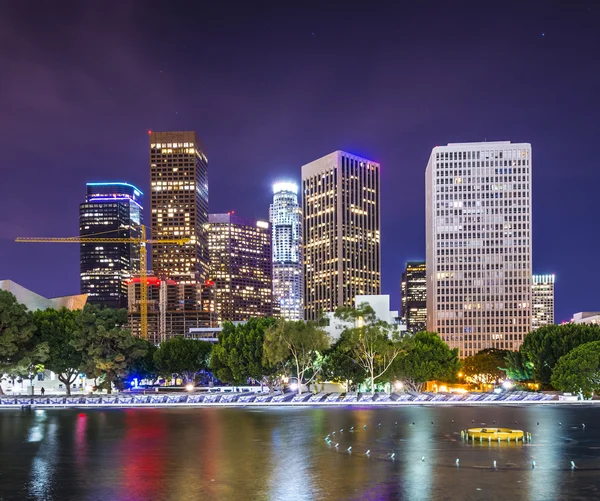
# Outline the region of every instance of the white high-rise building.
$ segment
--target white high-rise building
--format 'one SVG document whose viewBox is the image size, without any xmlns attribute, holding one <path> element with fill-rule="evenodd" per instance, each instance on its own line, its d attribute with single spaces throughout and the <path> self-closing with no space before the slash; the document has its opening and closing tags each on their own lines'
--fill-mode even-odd
<svg viewBox="0 0 600 501">
<path fill-rule="evenodd" d="M 555 274 L 545 274 L 543 275 L 533 275 L 532 280 L 532 331 L 542 326 L 554 324 L 554 292 Z"/>
<path fill-rule="evenodd" d="M 269 214 L 272 227 L 273 298 L 275 303 L 279 308 L 280 317 L 289 320 L 300 320 L 304 319 L 303 304 L 303 291 L 302 236 L 302 211 L 298 201 L 298 186 L 294 183 L 277 182 L 273 186 L 274 195 Z"/>
<path fill-rule="evenodd" d="M 342 151 L 336 151 L 302 167 L 304 244 L 305 316 L 306 320 L 316 320 L 321 314 L 334 311 L 340 306 L 352 306 L 356 295 L 379 295 L 381 291 L 380 214 L 380 164 Z"/>
<path fill-rule="evenodd" d="M 453 143 L 432 149 L 426 172 L 426 242 L 427 296 L 427 329 L 438 333 L 453 348 L 459 348 L 460 357 L 472 355 L 485 348 L 518 349 L 531 327 L 531 287 L 532 265 L 531 228 L 531 144 L 503 142 Z"/>
</svg>

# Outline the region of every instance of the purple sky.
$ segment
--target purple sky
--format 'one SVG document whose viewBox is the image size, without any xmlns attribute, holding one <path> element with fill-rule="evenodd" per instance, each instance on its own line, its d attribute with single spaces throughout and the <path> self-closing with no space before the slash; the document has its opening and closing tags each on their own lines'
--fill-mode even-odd
<svg viewBox="0 0 600 501">
<path fill-rule="evenodd" d="M 450 142 L 497 140 L 532 143 L 533 153 L 533 238 L 534 272 L 557 273 L 556 320 L 567 320 L 575 311 L 600 310 L 600 227 L 598 210 L 600 113 L 600 4 L 596 0 L 504 2 L 280 2 L 274 3 L 234 2 L 4 2 L 0 25 L 0 279 L 11 279 L 48 297 L 79 291 L 78 245 L 14 244 L 16 236 L 69 236 L 78 234 L 78 205 L 84 198 L 86 181 L 120 180 L 131 182 L 148 194 L 147 130 L 197 130 L 206 147 L 209 160 L 210 210 L 267 219 L 272 182 L 281 178 L 299 180 L 301 165 L 340 148 L 382 163 L 382 222 L 383 290 L 398 308 L 400 275 L 406 260 L 424 258 L 424 171 L 432 147 Z"/>
</svg>

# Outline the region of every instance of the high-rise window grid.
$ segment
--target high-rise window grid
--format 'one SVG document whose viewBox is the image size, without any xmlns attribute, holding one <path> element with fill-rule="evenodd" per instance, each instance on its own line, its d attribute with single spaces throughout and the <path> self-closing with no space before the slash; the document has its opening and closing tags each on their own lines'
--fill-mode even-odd
<svg viewBox="0 0 600 501">
<path fill-rule="evenodd" d="M 458 347 L 462 356 L 467 356 L 485 348 L 517 349 L 531 328 L 531 149 L 530 144 L 512 144 L 508 142 L 453 144 L 433 149 L 427 168 L 426 180 L 427 228 L 427 269 L 428 329 L 436 331 L 452 347 Z"/>
<path fill-rule="evenodd" d="M 409 332 L 419 332 L 426 329 L 427 311 L 427 287 L 426 264 L 423 260 L 407 262 L 405 270 L 402 275 L 401 290 L 402 319 Z"/>
<path fill-rule="evenodd" d="M 216 312 L 220 321 L 245 321 L 253 317 L 273 316 L 271 244 L 271 234 L 269 223 L 240 217 L 233 214 L 210 214 L 207 227 L 211 266 L 210 271 L 210 282 L 215 284 L 210 286 L 210 310 Z"/>
<path fill-rule="evenodd" d="M 380 294 L 381 287 L 380 224 L 380 167 L 378 163 L 341 151 L 337 151 L 302 167 L 303 196 L 304 286 L 305 319 L 317 319 L 321 313 L 334 311 L 340 306 L 352 306 L 354 299 L 357 295 L 371 295 Z"/>
<path fill-rule="evenodd" d="M 274 192 L 273 202 L 269 211 L 272 235 L 273 287 L 273 299 L 278 309 L 278 315 L 288 320 L 302 320 L 304 315 L 303 292 L 302 235 L 302 210 L 298 202 L 297 185 L 293 183 L 276 183 L 273 188 Z"/>
<path fill-rule="evenodd" d="M 139 246 L 126 243 L 80 243 L 80 292 L 88 295 L 88 303 L 113 308 L 126 308 L 128 300 L 127 280 L 139 270 Z M 143 210 L 140 204 L 142 192 L 134 186 L 127 183 L 116 182 L 114 183 L 87 183 L 86 188 L 86 201 L 79 206 L 79 214 L 80 236 L 85 237 L 110 238 L 139 238 L 141 234 L 142 214 Z"/>
<path fill-rule="evenodd" d="M 174 279 L 181 283 L 191 284 L 204 281 L 208 274 L 209 259 L 207 237 L 205 228 L 208 221 L 208 160 L 194 130 L 181 132 L 153 132 L 149 133 L 151 188 L 151 216 L 152 236 L 157 239 L 190 238 L 189 242 L 183 245 L 171 244 L 152 245 L 152 267 L 156 276 Z"/>
<path fill-rule="evenodd" d="M 542 326 L 554 324 L 554 297 L 555 275 L 551 274 L 545 274 L 541 275 L 533 275 L 532 280 L 532 331 Z"/>
</svg>

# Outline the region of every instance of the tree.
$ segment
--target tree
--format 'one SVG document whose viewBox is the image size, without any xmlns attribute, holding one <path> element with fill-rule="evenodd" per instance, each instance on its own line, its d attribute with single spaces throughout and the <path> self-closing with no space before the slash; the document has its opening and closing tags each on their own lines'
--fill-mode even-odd
<svg viewBox="0 0 600 501">
<path fill-rule="evenodd" d="M 491 384 L 506 376 L 505 373 L 501 368 L 505 363 L 505 358 L 508 352 L 507 350 L 489 348 L 480 351 L 474 355 L 466 357 L 462 362 L 462 371 L 467 379 L 478 384 Z"/>
<path fill-rule="evenodd" d="M 136 359 L 128 369 L 128 378 L 131 379 L 135 378 L 139 381 L 146 380 L 152 383 L 159 377 L 159 371 L 154 360 L 154 355 L 158 348 L 152 343 L 139 337 L 136 342 L 140 345 L 140 349 L 145 350 L 146 354 L 142 357 Z"/>
<path fill-rule="evenodd" d="M 34 337 L 35 327 L 32 315 L 25 306 L 19 303 L 14 295 L 6 291 L 0 291 L 0 374 L 18 375 L 22 377 L 31 377 L 30 375 L 39 369 L 39 365 L 44 362 L 47 355 L 47 343 L 35 343 Z M 0 385 L 0 394 L 4 393 Z"/>
<path fill-rule="evenodd" d="M 505 372 L 507 378 L 514 381 L 530 381 L 533 377 L 533 364 L 525 359 L 520 351 L 509 351 L 506 353 L 504 366 L 501 370 Z"/>
<path fill-rule="evenodd" d="M 558 390 L 576 393 L 581 393 L 587 398 L 591 398 L 595 392 L 600 391 L 600 341 L 595 341 L 580 345 L 559 359 L 553 370 L 551 380 L 552 385 Z"/>
<path fill-rule="evenodd" d="M 351 352 L 348 348 L 349 344 L 344 334 L 332 346 L 329 350 L 324 353 L 324 364 L 322 370 L 325 378 L 329 380 L 346 382 L 348 388 L 348 381 L 359 385 L 365 380 L 367 375 L 363 367 L 360 366 L 352 356 Z"/>
<path fill-rule="evenodd" d="M 76 320 L 81 311 L 73 311 L 63 308 L 59 310 L 49 309 L 33 312 L 33 317 L 36 328 L 36 336 L 40 341 L 48 343 L 48 357 L 45 363 L 46 368 L 56 373 L 57 377 L 65 386 L 67 394 L 71 395 L 71 386 L 79 373 L 83 372 L 83 352 L 75 349 L 73 345 L 77 328 Z"/>
<path fill-rule="evenodd" d="M 298 394 L 302 394 L 302 383 L 310 384 L 320 372 L 323 364 L 322 354 L 329 346 L 329 340 L 326 332 L 314 322 L 279 320 L 276 324 L 269 328 L 265 335 L 263 350 L 265 362 L 269 365 L 276 365 L 290 358 L 295 366 L 298 380 Z"/>
<path fill-rule="evenodd" d="M 82 354 L 84 371 L 88 378 L 101 378 L 102 382 L 99 386 L 106 388 L 108 393 L 112 393 L 112 385 L 121 386 L 123 379 L 127 376 L 128 370 L 137 360 L 146 354 L 146 347 L 138 342 L 138 338 L 134 337 L 128 329 L 123 327 L 127 324 L 127 310 L 102 309 L 92 305 L 87 305 L 76 319 L 76 327 L 75 338 L 71 344 Z"/>
<path fill-rule="evenodd" d="M 347 327 L 342 331 L 343 345 L 353 359 L 366 373 L 370 381 L 371 393 L 375 393 L 375 381 L 383 376 L 397 357 L 404 350 L 399 340 L 399 334 L 391 325 L 378 319 L 372 307 L 366 303 L 362 303 L 356 308 L 339 308 L 335 314 L 337 318 L 347 323 Z"/>
<path fill-rule="evenodd" d="M 460 369 L 460 362 L 458 358 L 458 349 L 451 350 L 448 346 L 436 333 L 426 332 L 420 332 L 406 340 L 407 346 L 406 352 L 397 358 L 393 365 L 391 372 L 395 377 L 403 381 L 408 390 L 420 392 L 425 382 L 432 380 L 453 380 Z"/>
<path fill-rule="evenodd" d="M 271 318 L 252 318 L 244 324 L 235 325 L 230 322 L 225 322 L 217 343 L 213 348 L 210 367 L 218 379 L 237 385 L 247 384 L 249 379 L 266 382 L 272 389 L 272 382 L 271 378 L 276 372 L 276 367 L 263 363 L 263 347 L 266 330 L 275 324 L 275 320 Z"/>
<path fill-rule="evenodd" d="M 545 385 L 550 385 L 553 368 L 561 357 L 568 353 L 577 346 L 594 341 L 600 341 L 600 326 L 596 325 L 570 323 L 570 324 L 543 326 L 526 335 L 520 350 L 526 361 L 532 363 L 534 380 Z"/>
<path fill-rule="evenodd" d="M 154 355 L 154 361 L 158 370 L 162 373 L 170 375 L 175 374 L 181 377 L 186 383 L 194 381 L 196 374 L 202 370 L 208 369 L 210 361 L 210 356 L 212 349 L 212 345 L 210 342 L 191 339 L 187 339 L 178 336 L 170 339 L 162 343 Z"/>
</svg>

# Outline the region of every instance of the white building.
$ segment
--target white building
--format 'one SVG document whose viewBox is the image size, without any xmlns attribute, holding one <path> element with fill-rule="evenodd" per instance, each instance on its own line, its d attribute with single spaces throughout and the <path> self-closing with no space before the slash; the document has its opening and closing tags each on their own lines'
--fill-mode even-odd
<svg viewBox="0 0 600 501">
<path fill-rule="evenodd" d="M 591 324 L 600 325 L 600 312 L 581 312 L 573 314 L 572 322 L 578 324 Z"/>
<path fill-rule="evenodd" d="M 394 311 L 390 310 L 390 295 L 360 295 L 355 297 L 354 304 L 355 308 L 365 303 L 372 307 L 376 315 L 377 319 L 384 321 L 389 324 L 396 326 L 401 335 L 406 333 L 406 325 L 400 322 L 398 311 Z M 342 331 L 347 324 L 337 319 L 334 312 L 328 312 L 324 315 L 328 320 L 328 326 L 324 328 L 327 333 L 333 341 L 337 340 L 340 336 Z"/>
<path fill-rule="evenodd" d="M 304 274 L 305 286 L 305 319 L 316 320 L 322 312 L 334 311 L 341 306 L 352 306 L 355 296 L 381 293 L 380 208 L 380 164 L 342 151 L 336 151 L 302 167 L 303 201 Z"/>
<path fill-rule="evenodd" d="M 457 347 L 462 358 L 485 348 L 517 349 L 531 328 L 531 280 L 532 272 L 531 221 L 531 145 L 526 143 L 503 142 L 457 143 L 432 149 L 426 172 L 426 211 L 427 329 L 438 333 L 453 348 Z"/>
<path fill-rule="evenodd" d="M 274 198 L 270 207 L 269 216 L 272 229 L 273 297 L 275 304 L 279 306 L 280 316 L 287 320 L 304 320 L 302 245 L 302 210 L 298 201 L 298 186 L 294 183 L 284 183 L 280 182 L 273 185 Z"/>
<path fill-rule="evenodd" d="M 554 292 L 555 274 L 545 274 L 543 275 L 533 275 L 532 280 L 532 331 L 542 326 L 554 324 Z"/>
</svg>

